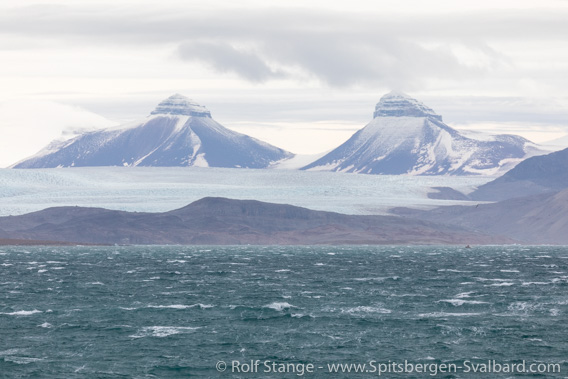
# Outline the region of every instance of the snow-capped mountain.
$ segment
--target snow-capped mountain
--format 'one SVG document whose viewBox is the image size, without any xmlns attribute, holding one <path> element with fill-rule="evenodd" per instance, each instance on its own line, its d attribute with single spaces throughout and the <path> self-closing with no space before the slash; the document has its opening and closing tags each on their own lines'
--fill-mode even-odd
<svg viewBox="0 0 568 379">
<path fill-rule="evenodd" d="M 292 157 L 293 154 L 248 136 L 229 130 L 212 119 L 208 109 L 181 95 L 175 94 L 160 103 L 145 120 L 107 129 L 86 133 L 67 141 L 55 141 L 34 156 L 15 164 L 13 168 L 39 168 L 83 166 L 188 166 L 221 167 L 265 168 L 277 161 Z"/>
<path fill-rule="evenodd" d="M 321 158 L 301 169 L 308 170 L 336 171 L 373 174 L 456 175 L 482 174 L 491 175 L 506 171 L 525 158 L 533 155 L 544 154 L 536 145 L 522 137 L 513 135 L 484 136 L 480 138 L 468 137 L 444 123 L 441 116 L 422 103 L 402 93 L 393 91 L 381 98 L 375 109 L 373 120 L 344 143 Z"/>
</svg>

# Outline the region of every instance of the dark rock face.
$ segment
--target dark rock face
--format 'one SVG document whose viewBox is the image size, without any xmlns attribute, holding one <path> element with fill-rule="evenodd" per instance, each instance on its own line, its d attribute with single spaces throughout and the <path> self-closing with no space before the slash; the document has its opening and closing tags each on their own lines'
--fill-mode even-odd
<svg viewBox="0 0 568 379">
<path fill-rule="evenodd" d="M 207 117 L 211 118 L 211 115 L 208 109 L 202 106 L 180 94 L 175 94 L 159 103 L 155 110 L 151 112 L 151 115 L 163 115 L 167 114 L 174 115 L 182 115 L 200 117 Z"/>
<path fill-rule="evenodd" d="M 96 166 L 189 166 L 214 167 L 266 168 L 274 162 L 287 158 L 292 158 L 292 154 L 246 135 L 229 130 L 212 119 L 209 111 L 204 107 L 180 95 L 175 95 L 160 103 L 148 118 L 144 121 L 124 126 L 84 134 L 71 140 L 52 144 L 35 156 L 15 165 L 14 168 L 38 168 Z"/>
<path fill-rule="evenodd" d="M 375 109 L 373 120 L 344 143 L 326 155 L 302 168 L 308 170 L 338 171 L 371 174 L 457 175 L 494 174 L 495 171 L 505 171 L 531 154 L 541 153 L 537 147 L 522 137 L 509 135 L 499 135 L 481 140 L 469 138 L 442 122 L 442 117 L 420 102 L 404 94 L 393 92 L 382 97 Z"/>
<path fill-rule="evenodd" d="M 435 119 L 441 122 L 443 117 L 435 113 L 435 111 L 418 101 L 405 95 L 405 94 L 394 91 L 382 98 L 380 102 L 376 105 L 374 115 L 373 113 L 373 118 L 382 117 L 427 117 Z"/>
<path fill-rule="evenodd" d="M 64 207 L 52 208 L 20 216 L 0 217 L 0 238 L 45 240 L 100 244 L 277 244 L 291 245 L 312 244 L 466 244 L 511 243 L 509 238 L 491 236 L 454 226 L 440 225 L 427 221 L 414 220 L 393 216 L 356 216 L 327 212 L 316 211 L 294 206 L 246 200 L 233 200 L 222 198 L 205 198 L 180 209 L 162 213 L 133 213 L 96 208 Z"/>
<path fill-rule="evenodd" d="M 568 149 L 564 149 L 547 155 L 532 157 L 520 163 L 514 168 L 500 177 L 480 187 L 470 195 L 472 199 L 492 201 L 556 191 L 568 188 Z"/>
<path fill-rule="evenodd" d="M 568 244 L 568 189 L 555 193 L 548 193 L 516 198 L 489 204 L 479 204 L 475 206 L 456 206 L 442 207 L 428 211 L 422 211 L 403 208 L 394 209 L 393 212 L 398 215 L 467 228 L 492 235 L 503 235 L 520 242 L 528 244 Z"/>
<path fill-rule="evenodd" d="M 433 187 L 431 188 L 436 191 L 427 194 L 428 198 L 432 199 L 449 200 L 469 200 L 468 196 L 450 187 Z"/>
</svg>

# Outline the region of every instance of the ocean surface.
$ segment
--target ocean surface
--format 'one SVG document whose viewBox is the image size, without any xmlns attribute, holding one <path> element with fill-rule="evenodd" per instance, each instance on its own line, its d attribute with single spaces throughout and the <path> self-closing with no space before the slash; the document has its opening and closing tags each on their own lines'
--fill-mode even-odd
<svg viewBox="0 0 568 379">
<path fill-rule="evenodd" d="M 232 378 L 357 377 L 452 378 L 533 377 L 560 378 L 568 377 L 568 248 L 562 247 L 392 247 L 0 247 L 0 378 Z M 537 371 L 556 363 L 561 373 L 481 373 L 493 360 L 493 369 L 523 363 Z M 383 371 L 392 365 L 406 362 L 408 371 L 412 364 L 415 372 Z M 355 367 L 338 365 L 364 364 L 361 373 L 340 371 Z M 453 363 L 457 372 L 433 372 Z M 417 365 L 428 365 L 430 371 L 417 373 Z"/>
</svg>

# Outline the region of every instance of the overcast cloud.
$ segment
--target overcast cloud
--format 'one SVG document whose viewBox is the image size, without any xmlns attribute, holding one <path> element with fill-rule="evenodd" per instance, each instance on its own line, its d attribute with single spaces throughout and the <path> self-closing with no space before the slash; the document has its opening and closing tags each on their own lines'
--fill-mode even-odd
<svg viewBox="0 0 568 379">
<path fill-rule="evenodd" d="M 307 130 L 318 130 L 325 141 L 321 124 L 363 126 L 381 95 L 392 89 L 405 91 L 430 105 L 450 124 L 486 127 L 495 124 L 495 131 L 520 130 L 541 140 L 558 137 L 564 133 L 568 116 L 568 5 L 566 1 L 542 0 L 536 6 L 534 1 L 483 1 L 461 5 L 457 2 L 373 1 L 354 0 L 349 3 L 286 1 L 265 2 L 248 0 L 238 7 L 232 2 L 199 3 L 191 1 L 130 1 L 4 0 L 0 6 L 0 104 L 16 100 L 54 101 L 84 108 L 116 121 L 145 116 L 154 104 L 171 93 L 180 92 L 209 107 L 214 116 L 230 127 L 233 122 L 240 131 L 255 133 L 273 143 L 282 139 L 283 126 L 295 122 Z M 22 124 L 20 129 L 27 133 L 35 126 Z M 292 137 L 285 148 L 295 151 Z M 328 146 L 337 143 L 337 129 Z M 316 128 L 310 128 L 309 122 L 318 123 Z M 270 141 L 272 124 L 275 138 Z M 267 129 L 257 133 L 261 124 Z"/>
<path fill-rule="evenodd" d="M 568 11 L 564 9 L 539 9 L 430 14 L 422 17 L 412 14 L 394 15 L 377 12 L 373 14 L 319 10 L 246 10 L 232 9 L 195 11 L 191 9 L 171 10 L 147 10 L 130 7 L 91 7 L 52 5 L 36 5 L 10 9 L 0 15 L 0 33 L 9 38 L 20 37 L 45 40 L 47 44 L 102 45 L 124 46 L 170 44 L 182 60 L 200 62 L 219 73 L 232 72 L 246 80 L 257 82 L 286 78 L 300 80 L 307 76 L 319 79 L 325 84 L 338 87 L 383 85 L 411 90 L 424 89 L 429 79 L 472 80 L 503 67 L 517 71 L 523 64 L 507 53 L 491 46 L 519 41 L 536 54 L 545 49 L 541 44 L 557 43 L 557 55 L 565 62 L 567 58 L 565 51 L 568 33 Z"/>
</svg>

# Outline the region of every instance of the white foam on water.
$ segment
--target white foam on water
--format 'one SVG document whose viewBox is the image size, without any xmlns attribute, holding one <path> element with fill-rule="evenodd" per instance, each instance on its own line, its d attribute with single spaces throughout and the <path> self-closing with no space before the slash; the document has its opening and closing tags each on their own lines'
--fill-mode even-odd
<svg viewBox="0 0 568 379">
<path fill-rule="evenodd" d="M 471 273 L 472 271 L 461 270 L 453 269 L 439 269 L 436 271 L 441 272 L 446 272 L 463 273 Z"/>
<path fill-rule="evenodd" d="M 3 313 L 1 314 L 16 316 L 26 316 L 38 313 L 42 313 L 43 312 L 36 309 L 35 309 L 31 311 L 24 311 L 26 310 L 12 312 L 8 313 Z"/>
<path fill-rule="evenodd" d="M 465 317 L 478 316 L 482 314 L 483 313 L 461 313 L 439 312 L 432 312 L 430 313 L 423 313 L 418 315 L 418 317 L 425 318 L 435 318 L 454 317 Z"/>
<path fill-rule="evenodd" d="M 381 314 L 388 314 L 392 312 L 392 310 L 388 309 L 378 306 L 356 306 L 358 307 L 349 308 L 342 310 L 342 313 L 355 314 L 367 313 L 370 314 L 376 313 Z"/>
<path fill-rule="evenodd" d="M 488 302 L 480 301 L 467 300 L 459 299 L 445 299 L 437 301 L 440 302 L 444 302 L 452 304 L 454 306 L 461 306 L 465 304 L 470 304 L 474 305 L 483 304 L 489 304 Z"/>
<path fill-rule="evenodd" d="M 502 282 L 500 283 L 496 283 L 489 285 L 485 285 L 485 287 L 503 287 L 512 286 L 515 284 L 512 282 Z"/>
<path fill-rule="evenodd" d="M 530 312 L 531 312 L 543 309 L 541 304 L 519 301 L 521 302 L 515 302 L 510 304 L 507 308 L 511 314 L 516 315 L 526 315 Z"/>
<path fill-rule="evenodd" d="M 274 302 L 270 304 L 264 306 L 264 308 L 267 308 L 272 309 L 278 311 L 282 311 L 287 309 L 296 308 L 295 306 L 290 304 L 286 302 Z"/>
<path fill-rule="evenodd" d="M 41 361 L 44 359 L 42 358 L 24 357 L 10 356 L 6 356 L 5 355 L 4 360 L 8 362 L 12 362 L 18 364 L 28 364 L 36 362 Z"/>
<path fill-rule="evenodd" d="M 201 309 L 206 309 L 215 307 L 213 306 L 215 305 L 197 303 L 199 304 L 186 305 L 182 304 L 162 305 L 148 305 L 147 308 L 166 309 L 188 309 L 197 307 Z"/>
<path fill-rule="evenodd" d="M 151 326 L 142 328 L 138 333 L 130 336 L 132 338 L 156 337 L 161 338 L 173 335 L 186 333 L 190 333 L 196 330 L 200 329 L 200 327 L 183 327 L 161 326 Z"/>
<path fill-rule="evenodd" d="M 455 296 L 455 298 L 460 299 L 464 298 L 471 297 L 470 295 L 476 292 L 474 291 L 469 291 L 471 292 L 466 292 L 460 293 Z"/>
</svg>

